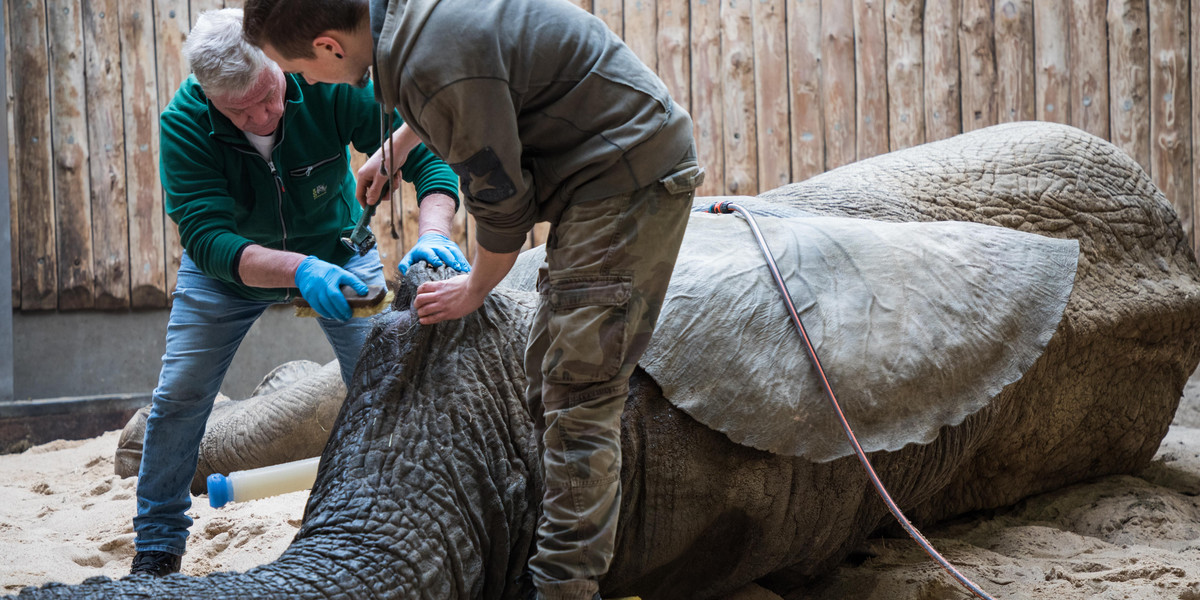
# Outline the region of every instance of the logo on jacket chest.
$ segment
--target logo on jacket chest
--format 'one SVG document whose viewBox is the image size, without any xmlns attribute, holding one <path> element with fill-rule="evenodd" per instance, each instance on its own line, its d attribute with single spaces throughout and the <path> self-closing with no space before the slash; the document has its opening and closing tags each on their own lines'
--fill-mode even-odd
<svg viewBox="0 0 1200 600">
<path fill-rule="evenodd" d="M 313 188 L 312 193 L 312 199 L 315 200 L 323 196 L 327 193 L 328 189 L 326 184 L 319 184 Z"/>
</svg>

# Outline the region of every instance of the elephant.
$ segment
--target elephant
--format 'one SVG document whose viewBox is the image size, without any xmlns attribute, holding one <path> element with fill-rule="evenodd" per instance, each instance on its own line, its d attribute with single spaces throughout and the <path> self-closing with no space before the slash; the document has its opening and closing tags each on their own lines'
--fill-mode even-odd
<svg viewBox="0 0 1200 600">
<path fill-rule="evenodd" d="M 935 522 L 971 511 L 1007 506 L 1022 498 L 1102 475 L 1133 472 L 1147 464 L 1166 432 L 1187 379 L 1200 359 L 1200 268 L 1177 215 L 1141 168 L 1115 146 L 1074 128 L 1044 123 L 1016 123 L 989 128 L 852 164 L 742 201 L 768 212 L 772 206 L 818 215 L 891 223 L 969 222 L 1071 242 L 1078 255 L 1060 314 L 1050 321 L 1052 334 L 1017 375 L 969 413 L 934 428 L 931 440 L 871 450 L 869 460 L 913 523 Z M 497 288 L 477 311 L 461 319 L 422 327 L 409 307 L 417 283 L 451 273 L 414 266 L 364 348 L 352 385 L 323 451 L 320 469 L 295 540 L 276 561 L 241 573 L 215 573 L 203 578 L 93 578 L 73 587 L 56 584 L 20 591 L 18 598 L 410 598 L 521 599 L 532 592 L 525 564 L 533 548 L 542 488 L 538 442 L 524 396 L 523 350 L 537 294 L 517 288 Z M 644 599 L 774 599 L 803 597 L 805 589 L 891 519 L 853 456 L 811 458 L 750 447 L 707 425 L 674 404 L 646 368 L 633 374 L 622 424 L 621 507 L 615 560 L 601 583 L 602 597 L 637 595 Z"/>
</svg>

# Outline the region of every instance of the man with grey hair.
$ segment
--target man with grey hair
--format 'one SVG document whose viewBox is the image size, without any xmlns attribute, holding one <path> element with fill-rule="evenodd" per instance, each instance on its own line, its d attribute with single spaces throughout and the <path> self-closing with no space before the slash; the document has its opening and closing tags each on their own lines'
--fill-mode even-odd
<svg viewBox="0 0 1200 600">
<path fill-rule="evenodd" d="M 342 243 L 364 210 L 356 200 L 347 144 L 369 154 L 380 148 L 380 130 L 398 127 L 399 118 L 378 108 L 372 90 L 349 85 L 314 85 L 286 73 L 242 37 L 242 10 L 226 9 L 201 14 L 183 49 L 194 73 L 184 82 L 160 117 L 160 167 L 168 216 L 177 223 L 184 250 L 169 320 L 163 364 L 146 428 L 137 489 L 136 551 L 131 573 L 160 576 L 179 571 L 191 520 L 189 488 L 197 465 L 199 444 L 216 394 L 238 347 L 249 328 L 269 306 L 302 297 L 314 308 L 348 385 L 371 324 L 367 318 L 353 317 L 343 287 L 361 294 L 386 282 L 377 249 L 360 255 Z M 418 243 L 400 264 L 404 269 L 416 259 L 468 271 L 467 261 L 448 234 L 457 203 L 458 177 L 422 145 L 407 155 L 402 176 L 417 187 L 421 205 Z"/>
</svg>

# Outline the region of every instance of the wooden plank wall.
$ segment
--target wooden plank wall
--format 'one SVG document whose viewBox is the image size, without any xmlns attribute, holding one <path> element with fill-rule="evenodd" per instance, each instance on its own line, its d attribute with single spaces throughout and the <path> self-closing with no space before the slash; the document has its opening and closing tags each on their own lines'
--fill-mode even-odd
<svg viewBox="0 0 1200 600">
<path fill-rule="evenodd" d="M 1003 122 L 1034 119 L 1068 123 L 1112 141 L 1142 164 L 1174 204 L 1191 234 L 1200 191 L 1200 30 L 1200 0 L 570 0 L 600 18 L 661 76 L 674 98 L 693 115 L 698 152 L 709 173 L 701 194 L 753 194 L 857 160 Z M 7 121 L 10 133 L 14 306 L 22 310 L 125 309 L 167 307 L 181 250 L 173 224 L 164 215 L 158 169 L 158 114 L 187 72 L 179 47 L 201 10 L 240 5 L 241 0 L 15 0 L 4 2 L 9 81 Z M 416 237 L 417 211 L 411 188 L 373 222 L 387 266 L 393 267 Z M 472 256 L 471 221 L 461 210 L 454 227 L 454 236 Z M 530 235 L 530 244 L 544 242 L 548 229 L 542 224 Z"/>
</svg>

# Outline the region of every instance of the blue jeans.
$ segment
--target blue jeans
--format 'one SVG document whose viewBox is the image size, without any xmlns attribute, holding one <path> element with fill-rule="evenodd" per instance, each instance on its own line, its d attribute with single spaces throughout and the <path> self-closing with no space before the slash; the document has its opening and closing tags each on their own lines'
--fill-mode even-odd
<svg viewBox="0 0 1200 600">
<path fill-rule="evenodd" d="M 191 506 L 190 485 L 197 467 L 199 446 L 215 398 L 238 347 L 251 326 L 273 302 L 243 299 L 220 281 L 202 273 L 185 253 L 182 258 L 166 336 L 166 349 L 158 384 L 153 394 L 153 406 L 145 427 L 144 443 L 137 487 L 137 514 L 134 520 L 137 551 L 158 551 L 183 555 L 191 519 L 185 513 Z M 343 380 L 349 382 L 372 323 L 370 318 L 353 318 L 346 322 L 317 318 L 340 364 Z M 369 285 L 383 285 L 386 281 L 377 250 L 372 250 L 363 257 L 354 256 L 344 267 Z"/>
</svg>

